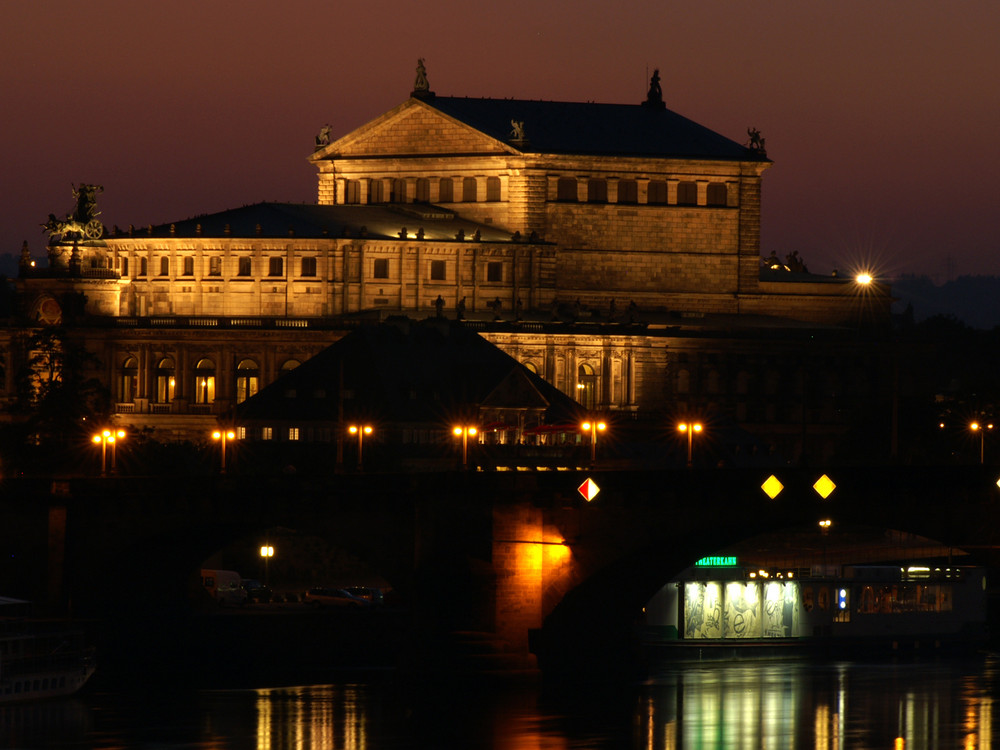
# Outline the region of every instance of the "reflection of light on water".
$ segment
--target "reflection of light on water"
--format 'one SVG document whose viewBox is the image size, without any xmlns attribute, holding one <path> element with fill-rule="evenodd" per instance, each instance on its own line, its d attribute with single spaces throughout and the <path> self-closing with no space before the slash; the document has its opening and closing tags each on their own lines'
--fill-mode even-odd
<svg viewBox="0 0 1000 750">
<path fill-rule="evenodd" d="M 262 689 L 257 691 L 256 709 L 257 713 L 256 750 L 262 750 L 365 750 L 367 746 L 367 717 L 355 686 L 328 686 L 321 686 Z"/>
</svg>

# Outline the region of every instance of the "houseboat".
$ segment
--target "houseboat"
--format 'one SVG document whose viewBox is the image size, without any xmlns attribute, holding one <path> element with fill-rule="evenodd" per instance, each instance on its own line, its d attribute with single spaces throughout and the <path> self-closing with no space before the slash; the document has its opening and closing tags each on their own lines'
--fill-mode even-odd
<svg viewBox="0 0 1000 750">
<path fill-rule="evenodd" d="M 881 653 L 950 648 L 980 648 L 988 641 L 986 569 L 968 566 L 898 565 L 837 565 L 779 570 L 741 567 L 734 558 L 705 558 L 659 591 L 646 607 L 642 641 L 656 655 L 687 660 L 732 659 L 824 652 L 870 650 Z"/>
</svg>

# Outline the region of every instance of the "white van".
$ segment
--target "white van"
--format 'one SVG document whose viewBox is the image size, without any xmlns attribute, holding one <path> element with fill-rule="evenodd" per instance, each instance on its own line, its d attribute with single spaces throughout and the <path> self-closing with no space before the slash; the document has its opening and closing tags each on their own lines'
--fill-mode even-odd
<svg viewBox="0 0 1000 750">
<path fill-rule="evenodd" d="M 247 597 L 247 592 L 241 585 L 241 576 L 237 571 L 201 569 L 201 576 L 202 586 L 222 605 L 242 605 L 246 603 Z"/>
</svg>

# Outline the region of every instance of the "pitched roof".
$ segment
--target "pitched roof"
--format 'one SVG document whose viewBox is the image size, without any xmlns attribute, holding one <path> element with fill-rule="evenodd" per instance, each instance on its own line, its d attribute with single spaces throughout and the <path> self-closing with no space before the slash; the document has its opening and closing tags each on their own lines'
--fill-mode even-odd
<svg viewBox="0 0 1000 750">
<path fill-rule="evenodd" d="M 507 408 L 546 408 L 548 421 L 569 419 L 578 409 L 577 403 L 470 329 L 451 321 L 433 319 L 419 323 L 403 319 L 388 323 L 364 327 L 354 331 L 282 377 L 236 408 L 237 421 L 265 420 L 314 422 L 339 421 L 342 396 L 343 419 L 368 419 L 387 422 L 438 423 L 477 415 L 479 405 Z"/>
<path fill-rule="evenodd" d="M 400 230 L 405 226 L 411 239 L 421 227 L 427 240 L 454 240 L 460 229 L 469 240 L 479 229 L 481 240 L 491 242 L 507 242 L 513 235 L 495 227 L 462 219 L 452 212 L 432 206 L 419 204 L 349 205 L 327 205 L 264 202 L 193 217 L 180 221 L 153 226 L 151 232 L 145 228 L 135 228 L 134 237 L 170 237 L 288 237 L 292 231 L 295 237 L 308 238 L 358 236 L 364 227 L 366 237 L 373 239 L 398 239 Z"/>
<path fill-rule="evenodd" d="M 758 153 L 668 109 L 631 105 L 502 99 L 482 99 L 435 96 L 420 100 L 447 115 L 499 140 L 510 143 L 521 151 L 532 152 L 717 159 L 724 160 L 763 160 Z M 524 143 L 514 141 L 512 122 L 524 122 Z"/>
</svg>

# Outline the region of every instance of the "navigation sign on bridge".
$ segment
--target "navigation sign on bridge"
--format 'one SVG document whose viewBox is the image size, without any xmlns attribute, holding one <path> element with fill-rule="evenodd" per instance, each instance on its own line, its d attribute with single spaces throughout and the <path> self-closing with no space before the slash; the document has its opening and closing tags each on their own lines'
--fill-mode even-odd
<svg viewBox="0 0 1000 750">
<path fill-rule="evenodd" d="M 592 479 L 588 478 L 578 487 L 578 491 L 586 501 L 590 502 L 596 497 L 600 490 L 597 484 Z"/>
</svg>

